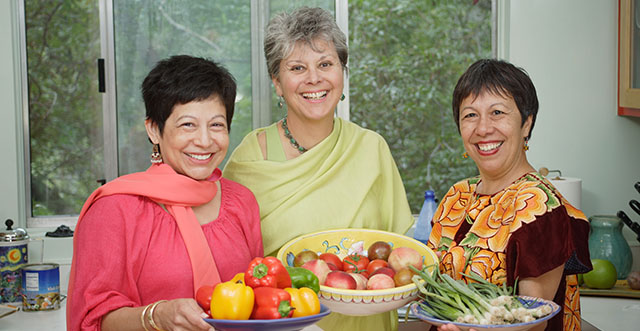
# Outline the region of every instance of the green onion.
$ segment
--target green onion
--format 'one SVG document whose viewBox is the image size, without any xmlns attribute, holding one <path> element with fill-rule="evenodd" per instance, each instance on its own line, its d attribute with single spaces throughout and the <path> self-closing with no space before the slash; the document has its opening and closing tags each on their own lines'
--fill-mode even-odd
<svg viewBox="0 0 640 331">
<path fill-rule="evenodd" d="M 419 296 L 422 300 L 412 304 L 419 305 L 427 314 L 442 320 L 479 324 L 511 324 L 529 321 L 548 315 L 551 311 L 547 309 L 529 309 L 530 304 L 523 304 L 515 294 L 515 287 L 506 286 L 506 282 L 501 286 L 492 283 L 474 273 L 467 274 L 460 273 L 463 277 L 474 282 L 468 284 L 461 280 L 457 280 L 448 275 L 440 272 L 438 265 L 430 265 L 421 270 L 409 266 L 417 274 L 412 277 L 413 282 L 418 286 Z"/>
</svg>

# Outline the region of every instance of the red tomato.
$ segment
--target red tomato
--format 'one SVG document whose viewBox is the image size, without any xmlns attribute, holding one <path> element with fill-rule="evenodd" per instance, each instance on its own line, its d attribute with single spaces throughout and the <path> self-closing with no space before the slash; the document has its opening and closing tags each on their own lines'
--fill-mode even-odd
<svg viewBox="0 0 640 331">
<path fill-rule="evenodd" d="M 342 267 L 344 271 L 348 272 L 352 272 L 361 273 L 362 271 L 366 271 L 366 268 L 369 263 L 369 259 L 365 256 L 355 253 L 348 256 L 343 259 Z"/>
<path fill-rule="evenodd" d="M 367 265 L 366 269 L 369 274 L 373 274 L 376 270 L 382 267 L 388 267 L 388 262 L 381 259 L 375 259 L 377 260 L 373 260 Z"/>
<path fill-rule="evenodd" d="M 321 259 L 330 264 L 334 265 L 337 269 L 342 271 L 342 262 L 340 258 L 336 255 L 332 253 L 323 253 L 319 255 L 319 259 Z"/>
<path fill-rule="evenodd" d="M 196 300 L 199 306 L 210 316 L 211 299 L 214 288 L 213 286 L 207 285 L 203 285 L 197 290 L 196 295 Z"/>
</svg>

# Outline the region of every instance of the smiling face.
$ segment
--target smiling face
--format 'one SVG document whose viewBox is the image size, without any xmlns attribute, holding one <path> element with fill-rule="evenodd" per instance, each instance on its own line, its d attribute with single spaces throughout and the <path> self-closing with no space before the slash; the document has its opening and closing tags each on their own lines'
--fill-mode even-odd
<svg viewBox="0 0 640 331">
<path fill-rule="evenodd" d="M 163 162 L 172 167 L 177 173 L 185 175 L 197 180 L 203 180 L 209 177 L 224 159 L 229 145 L 229 138 L 226 117 L 226 109 L 218 97 L 213 97 L 206 100 L 175 105 L 171 114 L 166 121 L 162 134 L 158 131 L 158 126 L 149 120 L 144 123 L 149 137 L 154 144 L 159 144 Z"/>
<path fill-rule="evenodd" d="M 287 104 L 289 115 L 312 120 L 317 120 L 333 116 L 333 112 L 342 95 L 343 87 L 343 69 L 334 45 L 321 39 L 315 39 L 314 44 L 315 51 L 308 45 L 302 42 L 298 42 L 290 55 L 281 62 L 280 66 L 279 77 L 272 78 L 277 94 L 283 97 Z"/>
<path fill-rule="evenodd" d="M 530 167 L 523 149 L 524 141 L 530 130 L 532 120 L 530 116 L 522 125 L 521 115 L 513 98 L 501 96 L 486 92 L 482 92 L 476 98 L 472 95 L 465 98 L 460 105 L 459 120 L 461 134 L 465 149 L 469 155 L 475 162 L 483 179 L 488 180 L 497 180 L 501 179 L 514 180 L 528 171 Z"/>
</svg>

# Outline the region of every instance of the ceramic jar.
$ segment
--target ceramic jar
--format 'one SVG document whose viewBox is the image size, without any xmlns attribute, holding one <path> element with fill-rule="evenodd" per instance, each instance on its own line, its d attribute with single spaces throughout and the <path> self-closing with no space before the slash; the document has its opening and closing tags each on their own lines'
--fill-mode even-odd
<svg viewBox="0 0 640 331">
<path fill-rule="evenodd" d="M 6 226 L 6 230 L 0 230 L 0 303 L 21 302 L 22 274 L 21 268 L 28 263 L 27 251 L 27 246 L 29 237 L 25 230 L 20 228 L 12 229 L 13 221 L 9 219 L 5 222 Z"/>
<path fill-rule="evenodd" d="M 596 215 L 589 218 L 590 224 L 590 233 L 588 242 L 590 255 L 591 259 L 600 259 L 609 260 L 616 268 L 618 279 L 626 279 L 632 267 L 632 254 L 629 246 L 622 234 L 623 223 L 617 216 L 609 215 Z"/>
</svg>

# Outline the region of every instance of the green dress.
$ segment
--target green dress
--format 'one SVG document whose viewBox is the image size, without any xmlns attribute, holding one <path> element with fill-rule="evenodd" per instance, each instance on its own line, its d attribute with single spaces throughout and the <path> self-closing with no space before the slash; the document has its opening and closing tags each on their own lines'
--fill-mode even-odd
<svg viewBox="0 0 640 331">
<path fill-rule="evenodd" d="M 400 174 L 384 139 L 378 134 L 336 117 L 332 133 L 312 149 L 291 160 L 285 160 L 277 131 L 277 123 L 250 132 L 233 152 L 223 172 L 224 176 L 248 187 L 254 194 L 259 203 L 265 255 L 276 255 L 279 248 L 288 241 L 304 234 L 335 228 L 368 228 L 400 233 L 405 233 L 412 224 L 413 220 Z M 393 312 L 364 317 L 353 317 L 333 313 L 321 320 L 317 325 L 325 330 L 398 330 L 397 312 Z M 263 156 L 256 136 L 265 129 L 267 138 L 267 161 Z"/>
</svg>

